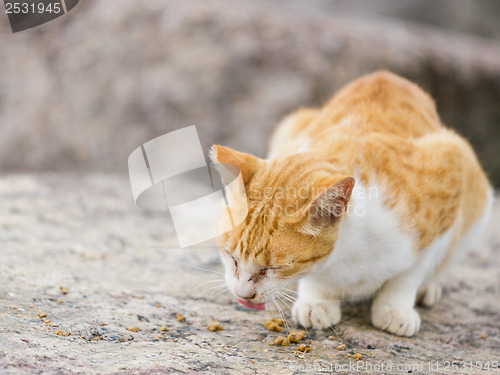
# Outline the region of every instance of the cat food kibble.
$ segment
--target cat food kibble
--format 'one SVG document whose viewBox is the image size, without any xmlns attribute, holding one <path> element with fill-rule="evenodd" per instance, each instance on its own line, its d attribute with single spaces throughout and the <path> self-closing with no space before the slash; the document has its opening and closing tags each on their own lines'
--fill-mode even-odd
<svg viewBox="0 0 500 375">
<path fill-rule="evenodd" d="M 279 336 L 275 339 L 274 344 L 275 345 L 288 346 L 289 344 L 289 340 L 286 338 L 282 336 Z"/>
<path fill-rule="evenodd" d="M 344 344 L 342 344 L 338 346 L 337 349 L 337 350 L 342 351 L 343 351 L 347 350 L 347 346 Z"/>
<path fill-rule="evenodd" d="M 288 334 L 288 338 L 289 342 L 296 343 L 300 343 L 300 342 L 305 336 L 305 331 L 301 330 L 291 330 L 289 336 Z"/>
<path fill-rule="evenodd" d="M 356 360 L 360 360 L 362 359 L 362 355 L 361 354 L 356 352 L 354 355 L 356 359 Z"/>
<path fill-rule="evenodd" d="M 270 319 L 264 323 L 265 327 L 270 330 L 273 331 L 281 332 L 282 328 L 283 324 L 284 326 L 284 322 L 282 319 L 278 318 L 272 318 Z"/>
<path fill-rule="evenodd" d="M 310 345 L 301 344 L 300 346 L 299 344 L 298 350 L 304 352 L 310 352 L 312 350 L 312 346 Z"/>
<path fill-rule="evenodd" d="M 69 289 L 68 288 L 64 286 L 60 286 L 60 290 L 63 295 L 65 295 L 69 293 Z"/>
<path fill-rule="evenodd" d="M 56 333 L 56 335 L 65 336 L 70 336 L 71 334 L 71 332 L 64 332 L 60 330 L 57 330 Z"/>
<path fill-rule="evenodd" d="M 138 332 L 141 330 L 137 327 L 133 326 L 128 329 L 128 330 L 132 332 Z"/>
<path fill-rule="evenodd" d="M 186 320 L 185 316 L 184 316 L 181 314 L 177 314 L 176 319 L 180 322 L 184 322 Z"/>
<path fill-rule="evenodd" d="M 207 329 L 210 331 L 222 331 L 223 329 L 222 325 L 217 321 L 216 321 L 208 324 Z"/>
<path fill-rule="evenodd" d="M 161 332 L 167 332 L 168 331 L 168 327 L 164 325 L 164 327 L 163 325 L 160 329 Z"/>
</svg>

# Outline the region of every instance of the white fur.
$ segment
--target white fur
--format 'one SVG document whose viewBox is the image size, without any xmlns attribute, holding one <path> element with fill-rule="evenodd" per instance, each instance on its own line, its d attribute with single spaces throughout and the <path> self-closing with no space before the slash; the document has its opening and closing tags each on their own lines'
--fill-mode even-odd
<svg viewBox="0 0 500 375">
<path fill-rule="evenodd" d="M 358 180 L 351 199 L 350 208 L 342 224 L 338 240 L 334 250 L 323 266 L 299 281 L 299 298 L 293 309 L 294 320 L 306 327 L 325 328 L 340 321 L 340 299 L 356 299 L 368 297 L 376 294 L 372 308 L 372 322 L 378 328 L 403 336 L 412 336 L 420 329 L 420 317 L 414 308 L 417 292 L 424 286 L 423 305 L 432 306 L 441 297 L 441 286 L 434 272 L 436 268 L 443 260 L 460 225 L 459 220 L 446 232 L 439 237 L 427 248 L 415 253 L 416 237 L 409 233 L 404 233 L 397 218 L 383 203 L 384 193 L 374 185 L 367 190 Z M 483 216 L 464 237 L 459 247 L 459 253 L 468 248 L 486 224 L 491 210 L 491 203 L 489 203 Z"/>
<path fill-rule="evenodd" d="M 489 192 L 486 208 L 482 216 L 471 228 L 466 234 L 463 238 L 458 248 L 455 256 L 453 259 L 455 262 L 461 259 L 465 253 L 472 245 L 484 229 L 491 216 L 494 198 L 494 193 L 492 188 Z"/>
<path fill-rule="evenodd" d="M 415 255 L 413 251 L 413 236 L 401 232 L 398 221 L 388 209 L 384 207 L 382 199 L 383 195 L 379 189 L 367 189 L 358 181 L 353 191 L 349 210 L 342 224 L 336 246 L 329 258 L 320 270 L 306 277 L 327 286 L 331 294 L 338 298 L 362 299 L 370 296 L 379 289 L 384 281 L 412 265 L 414 261 Z"/>
</svg>

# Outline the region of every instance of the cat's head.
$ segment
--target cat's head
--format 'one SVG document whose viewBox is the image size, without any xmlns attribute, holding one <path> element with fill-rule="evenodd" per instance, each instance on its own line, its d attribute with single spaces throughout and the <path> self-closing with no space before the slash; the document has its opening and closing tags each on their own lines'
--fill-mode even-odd
<svg viewBox="0 0 500 375">
<path fill-rule="evenodd" d="M 354 178 L 336 171 L 318 155 L 310 153 L 297 154 L 271 160 L 265 160 L 221 146 L 213 146 L 210 155 L 225 184 L 230 183 L 240 171 L 244 189 L 231 191 L 231 211 L 244 211 L 243 206 L 247 204 L 248 212 L 242 223 L 220 237 L 219 243 L 222 260 L 225 268 L 225 277 L 229 290 L 246 306 L 263 309 L 265 303 L 290 281 L 306 274 L 327 259 L 335 246 L 344 215 L 346 211 L 354 184 Z"/>
</svg>

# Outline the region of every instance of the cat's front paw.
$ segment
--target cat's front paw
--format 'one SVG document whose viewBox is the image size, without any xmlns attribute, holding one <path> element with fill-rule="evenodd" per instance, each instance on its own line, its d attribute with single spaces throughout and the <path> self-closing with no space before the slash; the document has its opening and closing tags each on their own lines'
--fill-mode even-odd
<svg viewBox="0 0 500 375">
<path fill-rule="evenodd" d="M 372 313 L 372 324 L 379 329 L 384 330 L 399 336 L 405 336 L 410 337 L 416 334 L 420 328 L 421 320 L 417 311 L 413 308 L 400 308 L 392 306 L 378 306 L 373 308 Z"/>
<path fill-rule="evenodd" d="M 318 329 L 322 329 L 327 328 L 338 323 L 341 317 L 340 302 L 338 301 L 325 300 L 311 301 L 304 301 L 298 300 L 293 307 L 292 314 L 293 320 L 298 324 L 306 328 L 312 327 Z"/>
<path fill-rule="evenodd" d="M 427 307 L 429 308 L 434 306 L 441 298 L 442 294 L 442 287 L 440 284 L 436 283 L 429 283 L 423 291 L 421 295 L 420 294 L 419 302 L 422 306 Z"/>
</svg>

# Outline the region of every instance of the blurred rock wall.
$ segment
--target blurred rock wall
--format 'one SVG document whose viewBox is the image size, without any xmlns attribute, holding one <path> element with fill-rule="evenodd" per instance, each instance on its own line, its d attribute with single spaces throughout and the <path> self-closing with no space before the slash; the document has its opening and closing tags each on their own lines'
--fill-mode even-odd
<svg viewBox="0 0 500 375">
<path fill-rule="evenodd" d="M 388 69 L 416 81 L 436 98 L 438 109 L 445 123 L 456 128 L 471 140 L 495 183 L 500 186 L 500 158 L 496 155 L 500 145 L 500 45 L 497 41 L 394 20 L 379 20 L 338 16 L 333 12 L 306 12 L 301 9 L 285 6 L 279 1 L 253 3 L 240 0 L 185 1 L 155 0 L 140 2 L 132 0 L 109 1 L 85 0 L 67 15 L 38 28 L 15 34 L 11 33 L 5 17 L 0 25 L 0 170 L 53 170 L 126 172 L 128 154 L 140 144 L 174 129 L 196 124 L 204 146 L 219 143 L 264 156 L 270 132 L 282 116 L 300 106 L 319 106 L 344 84 L 362 74 L 379 69 Z"/>
</svg>

